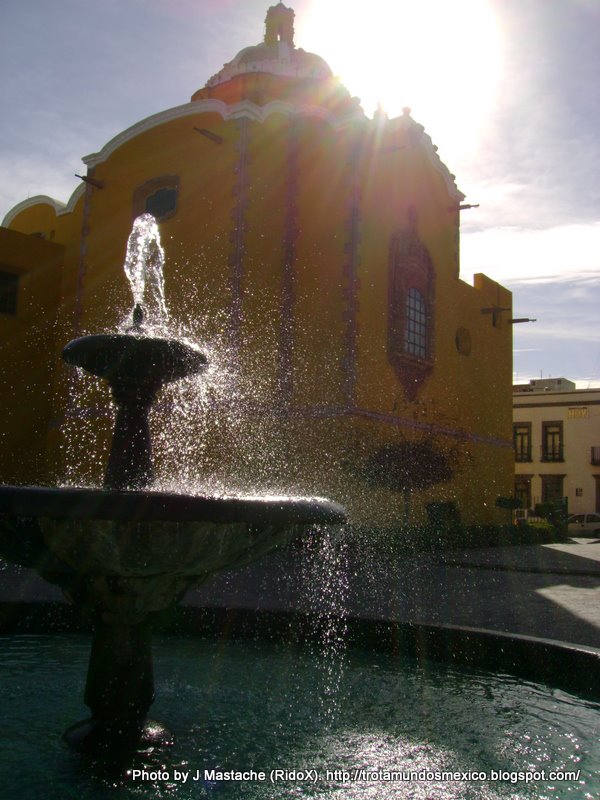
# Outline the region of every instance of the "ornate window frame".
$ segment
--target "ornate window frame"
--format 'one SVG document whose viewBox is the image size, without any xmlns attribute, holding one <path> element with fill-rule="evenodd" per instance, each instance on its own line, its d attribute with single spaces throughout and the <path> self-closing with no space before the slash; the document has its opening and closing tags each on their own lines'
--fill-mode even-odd
<svg viewBox="0 0 600 800">
<path fill-rule="evenodd" d="M 175 203 L 174 207 L 165 213 L 158 215 L 154 215 L 157 220 L 161 222 L 173 217 L 177 212 L 178 201 L 179 197 L 179 177 L 176 175 L 163 175 L 149 180 L 140 185 L 134 190 L 133 199 L 133 216 L 134 218 L 148 211 L 146 206 L 148 199 L 152 197 L 161 191 L 170 190 L 175 192 Z"/>
<path fill-rule="evenodd" d="M 388 359 L 392 365 L 408 399 L 414 399 L 422 385 L 432 372 L 433 366 L 434 327 L 434 295 L 435 273 L 432 260 L 417 231 L 417 214 L 412 206 L 408 211 L 408 225 L 392 234 L 389 253 L 388 312 Z"/>
</svg>

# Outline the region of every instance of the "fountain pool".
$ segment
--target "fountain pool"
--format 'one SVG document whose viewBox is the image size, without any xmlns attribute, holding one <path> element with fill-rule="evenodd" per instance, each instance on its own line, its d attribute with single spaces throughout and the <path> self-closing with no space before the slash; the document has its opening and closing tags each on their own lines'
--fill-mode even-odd
<svg viewBox="0 0 600 800">
<path fill-rule="evenodd" d="M 600 706 L 545 685 L 501 675 L 350 648 L 335 663 L 326 650 L 287 643 L 157 636 L 156 710 L 172 724 L 178 735 L 174 748 L 137 755 L 134 761 L 107 772 L 101 763 L 74 754 L 54 735 L 57 720 L 66 723 L 82 711 L 78 701 L 89 644 L 86 637 L 76 634 L 2 636 L 3 658 L 0 668 L 0 691 L 5 739 L 1 764 L 0 797 L 28 800 L 44 796 L 47 800 L 129 798 L 301 798 L 411 798 L 415 800 L 567 798 L 594 798 L 600 794 L 600 742 L 591 738 Z M 470 780 L 435 777 L 444 771 L 478 773 Z M 251 772 L 248 780 L 226 780 L 218 773 Z M 550 772 L 580 772 L 577 778 L 550 779 Z M 382 780 L 391 770 L 401 773 L 395 780 Z M 521 771 L 528 780 L 514 782 Z"/>
</svg>

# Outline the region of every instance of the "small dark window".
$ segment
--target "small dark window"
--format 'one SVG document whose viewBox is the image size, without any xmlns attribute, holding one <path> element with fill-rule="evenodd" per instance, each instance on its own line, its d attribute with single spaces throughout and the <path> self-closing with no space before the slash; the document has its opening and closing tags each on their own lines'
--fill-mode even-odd
<svg viewBox="0 0 600 800">
<path fill-rule="evenodd" d="M 161 188 L 153 194 L 147 197 L 145 203 L 145 212 L 152 214 L 158 220 L 167 216 L 175 213 L 177 205 L 177 189 L 173 188 Z"/>
<path fill-rule="evenodd" d="M 5 271 L 0 271 L 0 313 L 12 315 L 16 315 L 17 309 L 18 285 L 18 275 Z"/>
<path fill-rule="evenodd" d="M 149 180 L 140 185 L 135 189 L 133 197 L 133 218 L 137 217 L 144 213 L 150 213 L 158 221 L 163 221 L 175 215 L 177 211 L 179 188 L 179 178 L 175 175 L 163 175 Z"/>
</svg>

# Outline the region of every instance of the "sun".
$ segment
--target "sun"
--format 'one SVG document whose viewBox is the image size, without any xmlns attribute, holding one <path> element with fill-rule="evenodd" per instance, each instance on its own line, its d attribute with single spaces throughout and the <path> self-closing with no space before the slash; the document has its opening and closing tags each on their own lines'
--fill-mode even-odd
<svg viewBox="0 0 600 800">
<path fill-rule="evenodd" d="M 475 147 L 497 96 L 502 75 L 502 32 L 489 0 L 371 0 L 367 3 L 350 3 L 345 0 L 313 0 L 309 8 L 297 18 L 297 40 L 306 49 L 321 54 L 352 94 L 359 97 L 366 113 L 371 115 L 379 103 L 390 116 L 400 115 L 402 107 L 409 106 L 415 119 L 422 123 L 446 157 L 462 160 L 463 153 Z"/>
</svg>

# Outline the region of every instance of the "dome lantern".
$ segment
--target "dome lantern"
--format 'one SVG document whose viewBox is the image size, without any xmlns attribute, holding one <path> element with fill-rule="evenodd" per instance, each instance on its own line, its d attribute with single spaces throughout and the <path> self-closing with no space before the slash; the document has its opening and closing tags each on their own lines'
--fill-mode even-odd
<svg viewBox="0 0 600 800">
<path fill-rule="evenodd" d="M 265 31 L 263 41 L 256 45 L 245 47 L 201 88 L 192 95 L 191 100 L 217 99 L 231 106 L 243 101 L 249 101 L 258 106 L 264 106 L 273 101 L 280 101 L 299 107 L 319 107 L 337 116 L 364 117 L 364 112 L 352 99 L 348 91 L 333 73 L 325 60 L 318 55 L 296 47 L 294 43 L 294 11 L 281 2 L 268 8 L 265 20 Z"/>
<path fill-rule="evenodd" d="M 294 18 L 295 14 L 293 9 L 287 8 L 281 1 L 275 6 L 273 6 L 268 9 L 265 21 L 265 30 L 264 43 L 268 46 L 276 45 L 281 42 L 284 42 L 292 48 L 294 47 Z"/>
</svg>

